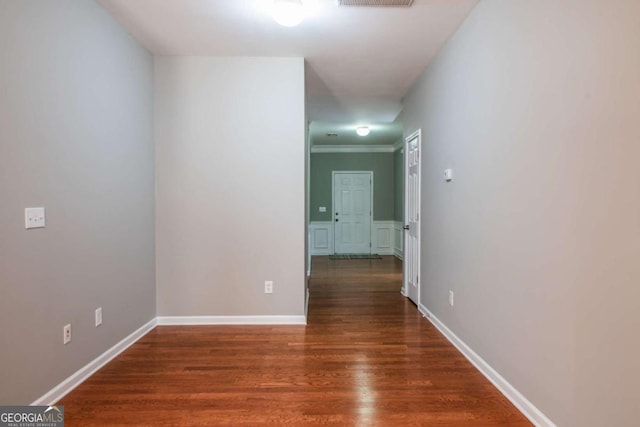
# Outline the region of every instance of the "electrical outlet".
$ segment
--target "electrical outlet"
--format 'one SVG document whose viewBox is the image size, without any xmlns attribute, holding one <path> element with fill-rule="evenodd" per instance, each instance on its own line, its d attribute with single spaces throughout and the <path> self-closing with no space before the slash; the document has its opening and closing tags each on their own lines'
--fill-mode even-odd
<svg viewBox="0 0 640 427">
<path fill-rule="evenodd" d="M 270 294 L 273 293 L 273 281 L 265 281 L 265 286 L 264 291 L 266 294 Z"/>
<path fill-rule="evenodd" d="M 449 305 L 453 307 L 454 305 L 454 293 L 451 289 L 449 292 Z"/>
<path fill-rule="evenodd" d="M 100 307 L 95 310 L 95 326 L 97 327 L 101 325 L 102 323 L 102 308 Z"/>
<path fill-rule="evenodd" d="M 71 324 L 68 324 L 63 327 L 63 344 L 68 344 L 71 340 Z"/>
</svg>

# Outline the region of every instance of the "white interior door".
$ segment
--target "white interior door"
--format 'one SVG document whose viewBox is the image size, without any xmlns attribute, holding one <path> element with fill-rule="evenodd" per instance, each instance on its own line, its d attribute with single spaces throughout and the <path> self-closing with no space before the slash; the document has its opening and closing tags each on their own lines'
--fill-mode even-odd
<svg viewBox="0 0 640 427">
<path fill-rule="evenodd" d="M 334 253 L 339 254 L 370 254 L 371 246 L 372 197 L 372 184 L 373 176 L 372 172 L 333 172 L 333 204 L 334 226 Z"/>
<path fill-rule="evenodd" d="M 419 130 L 406 139 L 405 146 L 405 232 L 403 293 L 409 297 L 418 306 L 420 289 L 419 285 L 420 271 L 420 177 L 421 175 L 420 160 L 421 135 Z"/>
</svg>

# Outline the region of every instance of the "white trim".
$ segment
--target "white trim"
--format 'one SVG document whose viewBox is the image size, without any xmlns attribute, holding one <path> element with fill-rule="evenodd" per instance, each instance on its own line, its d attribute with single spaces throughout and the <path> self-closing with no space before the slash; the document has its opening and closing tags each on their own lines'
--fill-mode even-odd
<svg viewBox="0 0 640 427">
<path fill-rule="evenodd" d="M 551 420 L 483 359 L 476 353 L 423 305 L 419 303 L 419 311 L 464 355 L 495 387 L 524 415 L 535 425 L 541 427 L 557 427 Z"/>
<path fill-rule="evenodd" d="M 306 320 L 308 316 L 308 309 L 310 297 L 310 292 L 308 286 L 306 290 L 305 309 L 305 325 L 307 322 Z"/>
<path fill-rule="evenodd" d="M 311 147 L 311 153 L 380 153 L 393 153 L 395 150 L 393 145 L 317 145 Z"/>
<path fill-rule="evenodd" d="M 280 316 L 275 316 L 188 316 L 156 317 L 145 324 L 57 385 L 42 396 L 31 403 L 31 406 L 50 406 L 58 402 L 74 389 L 80 385 L 99 370 L 156 327 L 160 325 L 306 325 L 306 315 Z M 307 291 L 306 303 L 308 307 L 309 295 Z"/>
<path fill-rule="evenodd" d="M 311 139 L 310 126 L 311 122 L 306 119 L 305 133 L 306 131 L 305 156 L 305 219 L 306 243 L 307 247 L 305 248 L 306 252 L 307 272 L 306 271 L 307 279 L 305 282 L 305 289 L 308 288 L 308 279 L 311 273 L 311 267 L 312 255 L 310 251 L 311 245 L 310 239 L 311 233 L 309 229 L 311 210 L 311 202 L 310 198 L 311 192 L 311 182 L 310 175 L 311 155 L 310 150 L 312 141 Z"/>
<path fill-rule="evenodd" d="M 311 236 L 312 236 L 311 222 L 309 221 L 306 228 L 307 230 L 307 251 L 307 269 L 306 273 L 307 279 L 309 278 L 311 274 L 312 262 L 312 252 L 313 244 Z M 308 284 L 308 279 L 307 281 L 307 286 Z"/>
<path fill-rule="evenodd" d="M 85 381 L 100 369 L 132 345 L 157 326 L 156 317 L 150 321 L 129 335 L 89 363 L 80 369 L 42 396 L 33 402 L 30 406 L 48 406 L 53 405 L 59 401 L 70 392 Z"/>
<path fill-rule="evenodd" d="M 309 232 L 310 236 L 309 241 L 309 251 L 310 255 L 330 255 L 334 253 L 333 239 L 334 235 L 333 228 L 333 221 L 312 221 L 309 225 Z M 308 275 L 311 273 L 311 263 L 310 261 Z"/>
<path fill-rule="evenodd" d="M 418 129 L 405 138 L 404 145 L 404 173 L 403 177 L 404 199 L 404 212 L 405 224 L 411 225 L 409 214 L 409 186 L 408 184 L 410 171 L 409 170 L 409 143 L 414 140 L 417 140 L 418 149 L 417 170 L 417 199 L 416 203 L 417 209 L 416 231 L 417 245 L 417 264 L 415 268 L 417 272 L 417 278 L 422 277 L 421 268 L 421 247 L 422 243 L 421 238 L 421 198 L 422 154 L 421 129 Z M 411 300 L 411 293 L 408 282 L 408 272 L 411 259 L 407 259 L 403 264 L 403 282 L 402 286 Z M 414 302 L 418 305 L 420 300 L 421 288 L 419 279 L 416 284 L 417 294 Z M 403 235 L 403 254 L 407 252 L 408 239 Z"/>
<path fill-rule="evenodd" d="M 247 316 L 232 316 L 157 316 L 157 324 L 164 326 L 170 325 L 174 326 L 189 325 L 306 325 L 306 317 L 303 315 L 269 315 Z"/>
<path fill-rule="evenodd" d="M 393 254 L 397 259 L 403 260 L 403 252 L 404 244 L 403 240 L 404 236 L 404 222 L 400 221 L 393 221 Z"/>
</svg>

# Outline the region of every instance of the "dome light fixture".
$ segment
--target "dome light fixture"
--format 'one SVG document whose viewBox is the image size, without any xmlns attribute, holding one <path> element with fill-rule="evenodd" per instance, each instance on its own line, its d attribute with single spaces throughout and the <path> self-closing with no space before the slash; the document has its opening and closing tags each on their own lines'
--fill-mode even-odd
<svg viewBox="0 0 640 427">
<path fill-rule="evenodd" d="M 370 128 L 367 126 L 359 126 L 361 127 L 357 127 L 356 132 L 359 136 L 368 136 L 370 133 Z"/>
<path fill-rule="evenodd" d="M 304 8 L 301 0 L 274 0 L 273 11 L 273 17 L 276 22 L 283 26 L 292 27 L 301 23 L 304 17 Z"/>
</svg>

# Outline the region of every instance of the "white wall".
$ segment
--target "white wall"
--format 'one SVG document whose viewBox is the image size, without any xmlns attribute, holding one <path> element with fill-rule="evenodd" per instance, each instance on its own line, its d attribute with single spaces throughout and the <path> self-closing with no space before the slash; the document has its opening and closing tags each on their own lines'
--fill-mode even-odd
<svg viewBox="0 0 640 427">
<path fill-rule="evenodd" d="M 305 143 L 304 66 L 303 58 L 242 58 L 156 57 L 155 107 L 156 155 L 157 270 L 157 313 L 164 316 L 304 315 L 305 271 Z M 264 280 L 274 280 L 274 294 L 264 294 Z"/>
<path fill-rule="evenodd" d="M 627 426 L 637 424 L 636 403 L 638 395 L 640 348 L 637 331 L 640 324 L 640 119 L 640 2 L 633 0 L 482 0 L 407 96 L 404 111 L 405 134 L 423 128 L 423 244 L 421 302 L 559 426 Z M 441 178 L 444 168 L 454 168 L 454 181 L 448 184 Z M 447 306 L 448 289 L 455 291 L 455 307 Z"/>
<path fill-rule="evenodd" d="M 153 58 L 94 1 L 74 1 L 0 0 L 0 322 L 3 326 L 0 335 L 0 404 L 29 404 L 155 316 L 153 113 Z M 46 229 L 24 230 L 24 207 L 45 206 Z M 63 346 L 62 331 L 65 324 L 72 323 L 72 342 Z M 94 309 L 103 307 L 103 325 L 94 327 Z"/>
</svg>

